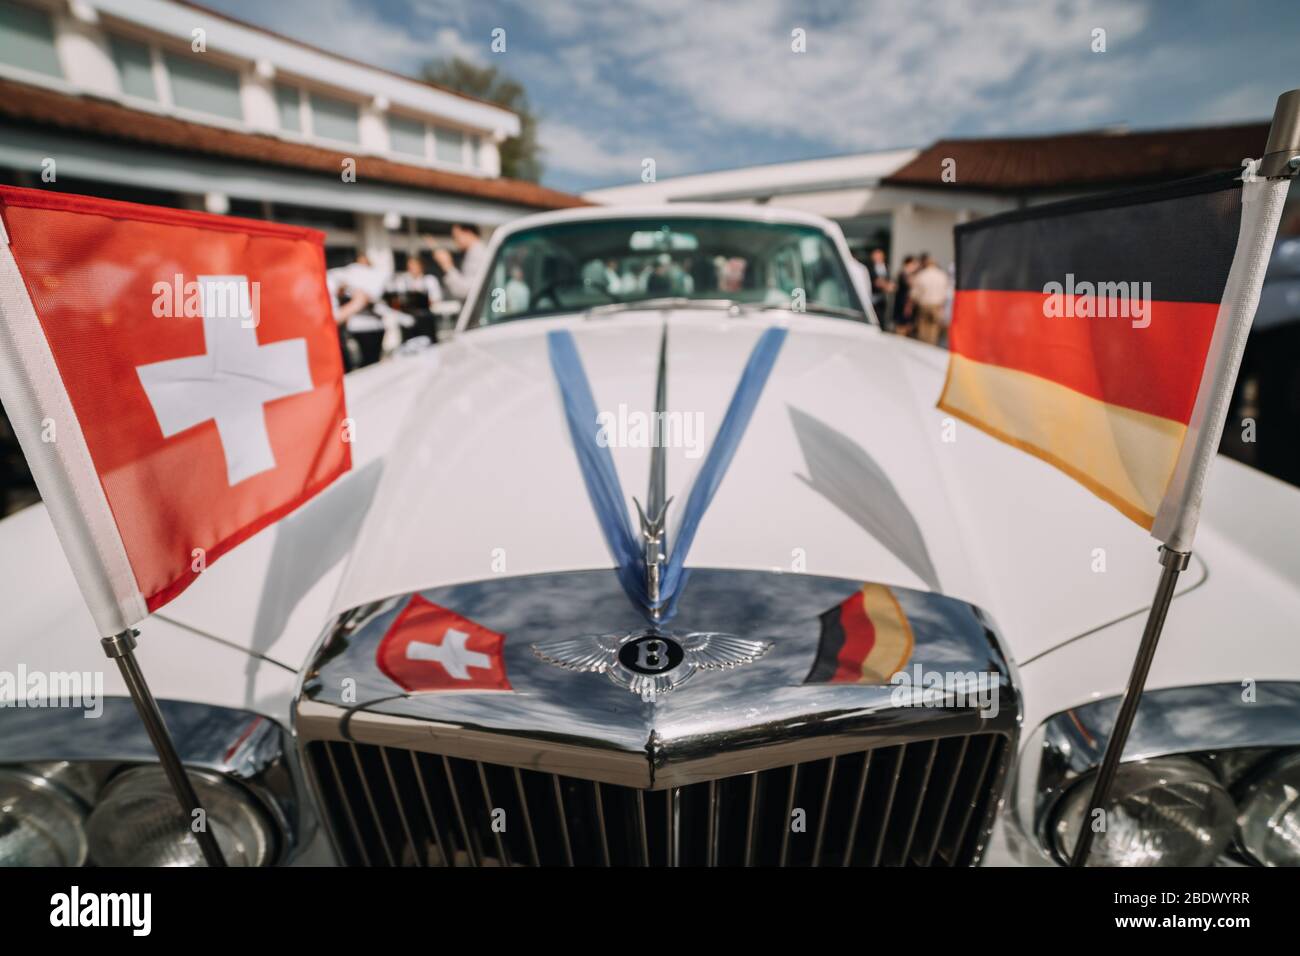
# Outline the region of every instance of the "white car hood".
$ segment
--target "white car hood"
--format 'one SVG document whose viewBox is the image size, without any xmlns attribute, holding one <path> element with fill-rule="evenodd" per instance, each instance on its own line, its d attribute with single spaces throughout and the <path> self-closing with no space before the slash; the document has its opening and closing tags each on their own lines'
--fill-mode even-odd
<svg viewBox="0 0 1300 956">
<path fill-rule="evenodd" d="M 563 327 L 572 333 L 598 409 L 624 419 L 653 412 L 660 337 L 667 324 L 667 410 L 699 421 L 698 445 L 668 449 L 669 546 L 695 473 L 710 447 L 752 348 L 768 324 L 784 323 L 790 330 L 732 462 L 700 526 L 685 565 L 829 575 L 947 593 L 978 604 L 994 616 L 1021 660 L 1144 606 L 1157 571 L 1153 541 L 1055 470 L 936 412 L 944 354 L 851 321 L 781 313 L 732 317 L 719 312 L 685 310 L 524 322 L 471 331 L 444 349 L 439 370 L 415 404 L 397 437 L 334 603 L 336 612 L 404 592 L 487 578 L 613 566 L 578 464 L 548 352 L 547 333 Z M 611 450 L 625 498 L 645 498 L 651 449 L 616 443 Z M 1186 576 L 1190 588 L 1203 571 Z"/>
</svg>

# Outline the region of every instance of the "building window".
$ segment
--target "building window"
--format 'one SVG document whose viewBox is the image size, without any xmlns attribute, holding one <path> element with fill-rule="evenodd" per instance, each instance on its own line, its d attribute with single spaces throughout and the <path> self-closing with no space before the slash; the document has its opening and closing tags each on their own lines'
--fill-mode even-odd
<svg viewBox="0 0 1300 956">
<path fill-rule="evenodd" d="M 359 143 L 359 112 L 357 104 L 313 93 L 311 99 L 313 130 L 315 136 L 352 143 Z"/>
<path fill-rule="evenodd" d="M 464 165 L 464 135 L 457 130 L 435 127 L 435 157 L 440 161 L 460 165 Z"/>
<path fill-rule="evenodd" d="M 203 54 L 186 56 L 168 51 L 163 54 L 170 80 L 173 103 L 178 107 L 238 120 L 243 118 L 240 96 L 240 81 L 238 73 L 197 59 Z"/>
<path fill-rule="evenodd" d="M 50 17 L 43 11 L 0 0 L 0 62 L 52 76 L 62 76 L 55 48 L 53 30 Z"/>
<path fill-rule="evenodd" d="M 123 94 L 153 100 L 158 99 L 154 78 L 151 53 L 147 45 L 137 41 L 111 35 L 110 42 L 112 57 L 117 68 Z"/>
<path fill-rule="evenodd" d="M 425 140 L 425 128 L 424 123 L 398 116 L 390 115 L 388 119 L 390 139 L 390 148 L 394 151 L 425 158 L 426 153 Z"/>
<path fill-rule="evenodd" d="M 281 84 L 275 84 L 275 94 L 280 128 L 287 131 L 302 132 L 301 123 L 300 94 L 298 88 Z"/>
</svg>

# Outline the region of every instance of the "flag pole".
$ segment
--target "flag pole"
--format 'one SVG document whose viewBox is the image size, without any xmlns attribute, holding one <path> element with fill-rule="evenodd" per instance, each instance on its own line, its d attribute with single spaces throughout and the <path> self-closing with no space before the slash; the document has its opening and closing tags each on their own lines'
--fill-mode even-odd
<svg viewBox="0 0 1300 956">
<path fill-rule="evenodd" d="M 1094 830 L 1092 824 L 1098 810 L 1104 807 L 1122 756 L 1122 752 L 1136 715 L 1143 690 L 1180 574 L 1189 564 L 1191 552 L 1178 552 L 1161 545 L 1160 551 L 1161 575 L 1121 705 L 1097 774 L 1086 815 L 1070 861 L 1072 867 L 1085 866 L 1093 842 Z"/>
<path fill-rule="evenodd" d="M 1094 783 L 1088 810 L 1070 859 L 1071 867 L 1085 867 L 1094 839 L 1093 822 L 1100 811 L 1104 813 L 1125 746 L 1139 707 L 1143 690 L 1180 574 L 1189 564 L 1191 552 L 1174 550 L 1162 544 L 1160 551 L 1161 575 L 1116 720 Z M 1265 179 L 1294 178 L 1300 171 L 1300 88 L 1279 95 L 1264 154 L 1257 165 L 1256 176 Z M 1235 381 L 1236 369 L 1234 365 L 1229 382 Z M 1248 323 L 1253 320 L 1253 305 Z"/>
<path fill-rule="evenodd" d="M 203 809 L 193 785 L 184 768 L 157 703 L 150 690 L 134 653 L 138 631 L 129 628 L 113 636 L 101 638 L 101 644 L 107 657 L 116 661 L 141 721 L 145 728 L 186 820 L 192 820 L 194 811 Z M 204 812 L 204 826 L 194 833 L 208 867 L 225 867 L 226 862 Z"/>
</svg>

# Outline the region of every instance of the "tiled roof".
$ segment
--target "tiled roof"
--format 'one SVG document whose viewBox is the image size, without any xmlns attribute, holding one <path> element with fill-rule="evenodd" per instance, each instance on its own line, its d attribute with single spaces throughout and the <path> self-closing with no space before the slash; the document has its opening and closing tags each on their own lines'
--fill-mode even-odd
<svg viewBox="0 0 1300 956">
<path fill-rule="evenodd" d="M 939 140 L 881 182 L 886 185 L 952 188 L 1014 193 L 1169 180 L 1239 166 L 1242 158 L 1261 156 L 1269 131 L 1267 122 L 1228 126 L 1136 132 L 1097 131 L 1046 136 Z M 955 160 L 955 182 L 943 182 L 944 160 Z"/>
</svg>

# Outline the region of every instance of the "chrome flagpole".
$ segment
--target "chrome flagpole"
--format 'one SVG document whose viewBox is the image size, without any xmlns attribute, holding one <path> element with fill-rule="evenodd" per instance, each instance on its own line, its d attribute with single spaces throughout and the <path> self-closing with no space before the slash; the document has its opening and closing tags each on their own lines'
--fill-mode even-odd
<svg viewBox="0 0 1300 956">
<path fill-rule="evenodd" d="M 1072 867 L 1085 866 L 1090 851 L 1095 831 L 1093 825 L 1099 809 L 1103 810 L 1122 756 L 1122 752 L 1138 710 L 1142 693 L 1181 571 L 1185 570 L 1190 561 L 1190 552 L 1179 552 L 1160 546 L 1160 562 L 1163 567 L 1155 596 L 1126 688 L 1094 785 L 1089 807 L 1070 861 Z"/>
<path fill-rule="evenodd" d="M 195 810 L 203 811 L 203 827 L 195 832 L 196 840 L 209 867 L 223 867 L 227 864 L 194 788 L 185 770 L 157 703 L 152 694 L 134 654 L 138 632 L 130 628 L 118 634 L 100 639 L 106 656 L 116 661 L 141 721 L 152 743 L 186 820 L 192 821 Z"/>
<path fill-rule="evenodd" d="M 1138 711 L 1143 690 L 1180 574 L 1189 565 L 1191 550 L 1177 550 L 1162 544 L 1159 557 L 1163 569 L 1120 707 L 1093 788 L 1088 811 L 1069 862 L 1072 867 L 1086 866 L 1096 831 L 1093 826 L 1100 812 L 1103 822 L 1110 793 L 1127 740 Z M 1265 151 L 1253 173 L 1261 179 L 1294 178 L 1300 171 L 1300 89 L 1284 92 L 1278 99 Z M 1230 374 L 1223 380 L 1229 393 L 1235 381 L 1241 355 L 1239 348 L 1231 358 Z M 1240 291 L 1257 299 L 1263 276 L 1263 264 L 1253 288 Z M 1213 437 L 1215 447 L 1224 422 L 1220 415 Z M 1248 305 L 1251 315 L 1246 320 L 1247 328 L 1253 320 L 1255 303 L 1252 299 Z M 1225 416 L 1227 393 L 1222 396 Z M 1271 249 L 1272 235 L 1267 238 Z"/>
</svg>

